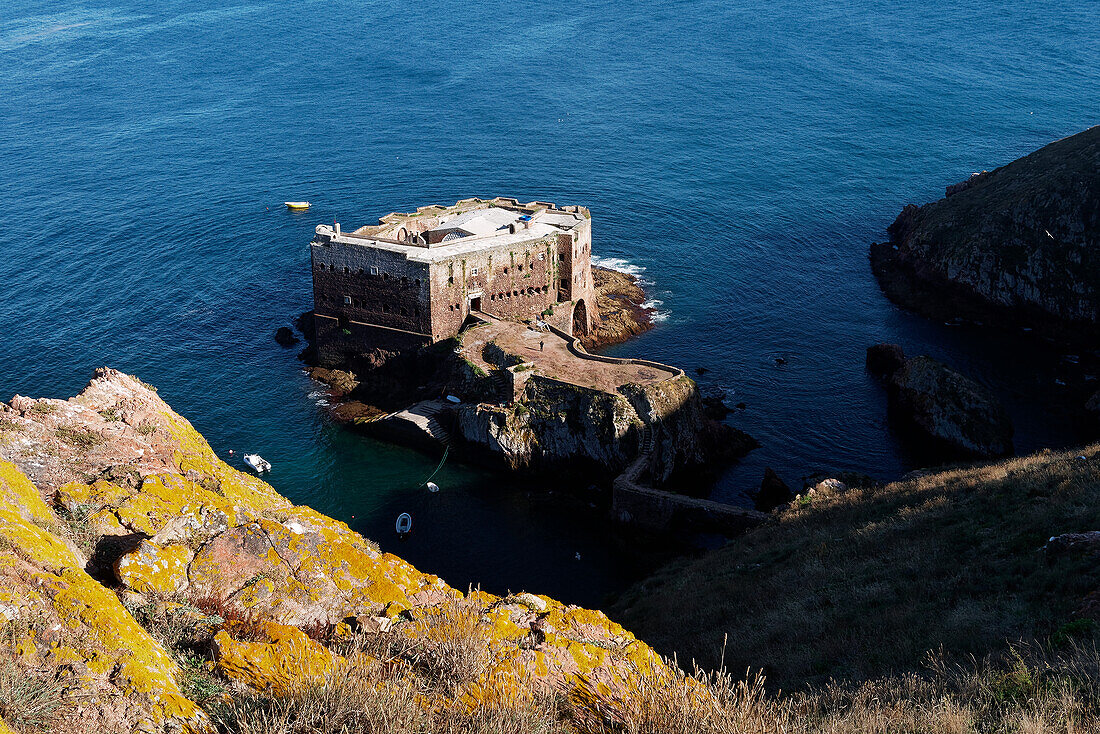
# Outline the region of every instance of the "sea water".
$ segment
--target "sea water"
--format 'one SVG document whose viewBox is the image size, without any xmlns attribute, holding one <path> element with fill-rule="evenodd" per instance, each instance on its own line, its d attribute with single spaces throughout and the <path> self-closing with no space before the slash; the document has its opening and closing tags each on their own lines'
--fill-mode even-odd
<svg viewBox="0 0 1100 734">
<path fill-rule="evenodd" d="M 537 3 L 223 2 L 13 2 L 0 21 L 0 395 L 71 396 L 101 364 L 137 374 L 194 423 L 223 457 L 256 451 L 274 463 L 269 481 L 289 498 L 334 515 L 458 588 L 474 582 L 493 592 L 529 589 L 592 605 L 634 578 L 636 549 L 612 538 L 596 508 L 530 490 L 525 481 L 448 461 L 437 476 L 438 495 L 419 488 L 440 459 L 342 431 L 325 416 L 323 393 L 271 334 L 311 306 L 308 243 L 316 223 L 369 224 L 388 211 L 497 194 L 591 207 L 595 256 L 642 277 L 658 312 L 658 328 L 611 351 L 707 370 L 700 383 L 748 406 L 730 419 L 763 445 L 721 478 L 713 495 L 738 502 L 771 465 L 792 485 L 814 470 L 857 469 L 888 480 L 916 464 L 886 423 L 882 390 L 863 370 L 864 349 L 883 339 L 941 358 L 990 387 L 1009 407 L 1021 452 L 1073 442 L 1060 385 L 1061 354 L 917 318 L 892 306 L 880 293 L 867 265 L 867 250 L 906 203 L 938 199 L 944 187 L 1100 121 L 1100 45 L 1096 3 L 839 0 Z M 393 536 L 393 519 L 406 510 L 414 516 L 414 532 L 402 543 Z M 310 200 L 307 213 L 288 213 L 283 200 Z"/>
</svg>

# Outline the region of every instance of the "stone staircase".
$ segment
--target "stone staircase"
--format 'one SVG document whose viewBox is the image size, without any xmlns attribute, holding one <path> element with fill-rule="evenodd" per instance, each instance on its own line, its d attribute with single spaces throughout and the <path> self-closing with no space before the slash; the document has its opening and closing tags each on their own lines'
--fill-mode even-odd
<svg viewBox="0 0 1100 734">
<path fill-rule="evenodd" d="M 505 370 L 497 368 L 491 372 L 490 377 L 495 389 L 505 403 L 511 403 L 512 393 L 511 381 L 506 374 Z"/>
<path fill-rule="evenodd" d="M 439 419 L 440 414 L 448 408 L 448 404 L 440 400 L 425 400 L 406 409 L 391 414 L 372 422 L 371 425 L 377 428 L 381 428 L 388 425 L 400 430 L 408 428 L 421 433 L 446 446 L 451 446 L 453 438 L 451 432 Z"/>
</svg>

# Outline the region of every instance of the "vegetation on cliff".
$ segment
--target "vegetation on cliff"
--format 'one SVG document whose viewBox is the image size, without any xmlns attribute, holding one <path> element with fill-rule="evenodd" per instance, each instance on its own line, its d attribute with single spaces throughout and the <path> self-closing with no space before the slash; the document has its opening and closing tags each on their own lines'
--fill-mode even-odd
<svg viewBox="0 0 1100 734">
<path fill-rule="evenodd" d="M 645 645 L 604 615 L 529 593 L 500 597 L 478 591 L 463 593 L 378 548 L 340 522 L 289 502 L 261 480 L 225 465 L 192 426 L 136 378 L 103 369 L 81 394 L 68 401 L 15 398 L 0 410 L 0 554 L 3 674 L 41 681 L 41 690 L 55 691 L 49 711 L 38 716 L 44 728 L 77 731 L 158 731 L 255 730 L 256 720 L 327 687 L 342 676 L 376 687 L 375 708 L 358 716 L 371 718 L 380 732 L 399 701 L 405 701 L 404 716 L 420 711 L 405 731 L 423 731 L 428 722 L 445 721 L 452 731 L 495 731 L 494 721 L 524 721 L 538 701 L 553 698 L 556 714 L 545 721 L 586 716 L 586 706 L 614 712 L 644 678 L 683 680 Z M 17 700 L 0 700 L 0 716 L 26 731 L 38 725 Z M 73 435 L 89 437 L 74 446 Z"/>
<path fill-rule="evenodd" d="M 1004 326 L 1042 327 L 1049 335 L 1093 342 L 1100 331 L 1100 125 L 1055 142 L 1023 158 L 952 187 L 944 199 L 919 207 L 909 204 L 889 229 L 890 241 L 872 246 L 871 262 L 885 293 L 902 305 L 938 319 L 964 318 Z"/>
<path fill-rule="evenodd" d="M 881 676 L 925 673 L 929 653 L 964 662 L 967 656 L 1004 655 L 1009 642 L 1053 644 L 1064 652 L 1074 636 L 1091 645 L 1100 568 L 1089 552 L 1050 554 L 1043 549 L 1051 536 L 1100 528 L 1100 444 L 1076 452 L 1040 454 L 997 463 L 939 471 L 876 488 L 847 488 L 829 479 L 798 498 L 777 515 L 775 524 L 755 529 L 702 559 L 677 562 L 625 594 L 612 610 L 659 650 L 713 666 L 722 657 L 733 670 L 762 666 L 771 685 L 790 689 L 830 680 L 865 681 Z M 1090 696 L 1100 694 L 1094 678 Z"/>
</svg>

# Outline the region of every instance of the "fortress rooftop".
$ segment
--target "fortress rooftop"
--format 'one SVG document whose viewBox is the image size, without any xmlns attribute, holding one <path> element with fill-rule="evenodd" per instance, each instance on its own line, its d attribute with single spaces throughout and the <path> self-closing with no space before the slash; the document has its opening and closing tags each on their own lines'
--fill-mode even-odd
<svg viewBox="0 0 1100 734">
<path fill-rule="evenodd" d="M 577 206 L 560 207 L 544 202 L 519 203 L 516 199 L 499 197 L 485 200 L 476 198 L 462 200 L 448 207 L 435 205 L 423 207 L 412 213 L 390 213 L 380 218 L 378 225 L 361 227 L 349 233 L 340 231 L 339 226 L 319 225 L 316 229 L 316 242 L 358 245 L 403 253 L 408 260 L 427 262 L 441 261 L 486 249 L 522 243 L 573 230 L 591 216 L 586 208 Z"/>
</svg>

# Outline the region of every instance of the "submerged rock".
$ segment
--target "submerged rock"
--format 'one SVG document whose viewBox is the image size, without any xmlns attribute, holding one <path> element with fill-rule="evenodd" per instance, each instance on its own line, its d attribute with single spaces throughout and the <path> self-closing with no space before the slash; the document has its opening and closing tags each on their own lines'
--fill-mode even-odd
<svg viewBox="0 0 1100 734">
<path fill-rule="evenodd" d="M 1089 398 L 1084 407 L 1088 414 L 1096 421 L 1100 421 L 1100 391 L 1098 391 Z"/>
</svg>

